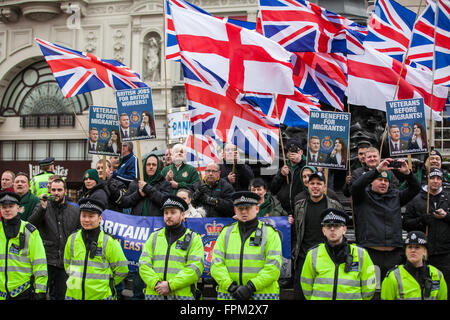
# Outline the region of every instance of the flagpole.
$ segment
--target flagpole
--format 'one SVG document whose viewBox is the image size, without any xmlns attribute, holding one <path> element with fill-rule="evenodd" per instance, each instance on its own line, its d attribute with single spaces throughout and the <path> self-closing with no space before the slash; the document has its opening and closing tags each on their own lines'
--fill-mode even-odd
<svg viewBox="0 0 450 320">
<path fill-rule="evenodd" d="M 356 228 L 354 215 L 353 200 L 352 195 L 350 195 L 351 212 L 352 216 L 352 220 L 353 228 L 356 235 Z M 350 153 L 348 150 L 348 160 L 349 174 L 351 177 L 351 161 Z M 352 114 L 351 113 L 350 108 L 350 103 L 349 105 L 347 101 L 347 105 L 348 113 Z M 351 145 L 350 140 L 350 136 L 349 134 L 349 139 L 348 146 L 349 146 Z"/>
<path fill-rule="evenodd" d="M 163 37 L 163 53 L 164 57 L 163 61 L 164 69 L 164 80 L 165 90 L 164 88 L 165 95 L 164 93 L 165 98 L 166 122 L 165 126 L 166 130 L 166 142 L 168 145 L 169 139 L 168 116 L 168 97 L 167 90 L 167 71 L 166 50 L 166 35 L 167 37 L 166 30 L 166 21 L 165 23 L 166 15 L 166 6 L 165 8 L 166 2 L 167 1 L 163 0 L 163 28 L 164 32 Z"/>
<path fill-rule="evenodd" d="M 403 59 L 401 68 L 397 82 L 396 87 L 393 98 L 393 100 L 395 100 L 397 96 L 402 75 L 402 74 L 410 48 L 412 40 L 414 28 L 415 25 L 419 16 L 423 0 L 420 0 L 419 6 L 417 10 L 415 21 L 413 25 L 413 29 L 412 32 L 411 37 L 409 40 L 408 46 L 404 56 Z M 386 123 L 382 138 L 380 149 L 380 159 L 381 157 L 384 141 L 386 136 L 388 124 L 387 120 L 386 118 Z M 408 158 L 410 162 L 410 154 Z"/>
<path fill-rule="evenodd" d="M 274 107 L 276 111 L 276 116 L 280 123 L 279 130 L 279 137 L 282 149 L 282 154 L 283 158 L 284 166 L 286 166 L 286 160 L 284 148 L 284 143 L 282 138 L 281 127 L 281 123 L 278 112 L 277 98 L 277 94 L 274 94 Z M 289 177 L 288 175 L 286 176 L 287 184 L 289 184 Z"/>
<path fill-rule="evenodd" d="M 434 84 L 435 73 L 436 61 L 435 46 L 436 48 L 436 33 L 438 17 L 439 1 L 436 1 L 435 19 L 434 34 L 433 54 L 432 71 L 431 97 L 430 100 L 430 118 L 429 116 L 430 123 L 428 135 L 428 161 L 431 154 L 432 139 L 433 117 L 432 113 L 433 109 Z M 426 215 L 429 215 L 430 197 L 430 192 L 429 188 L 430 180 L 430 165 L 428 165 L 427 170 L 427 204 Z M 428 224 L 426 227 L 426 234 L 428 237 Z"/>
<path fill-rule="evenodd" d="M 81 121 L 78 117 L 78 115 L 77 115 L 71 99 L 71 98 L 66 99 L 68 100 L 71 107 L 74 115 L 78 122 L 86 137 L 87 138 L 89 138 L 89 136 L 84 127 Z"/>
</svg>

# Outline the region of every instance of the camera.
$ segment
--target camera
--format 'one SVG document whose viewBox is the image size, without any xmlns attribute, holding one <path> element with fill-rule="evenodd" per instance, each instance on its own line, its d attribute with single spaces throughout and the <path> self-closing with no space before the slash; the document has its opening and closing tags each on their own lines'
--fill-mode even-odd
<svg viewBox="0 0 450 320">
<path fill-rule="evenodd" d="M 402 162 L 400 162 L 395 160 L 391 162 L 390 162 L 389 166 L 395 169 L 401 168 L 402 166 Z"/>
</svg>

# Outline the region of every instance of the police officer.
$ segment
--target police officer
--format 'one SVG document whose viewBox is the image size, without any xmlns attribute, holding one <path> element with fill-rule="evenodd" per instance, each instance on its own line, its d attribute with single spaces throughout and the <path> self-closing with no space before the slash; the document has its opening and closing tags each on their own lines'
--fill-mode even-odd
<svg viewBox="0 0 450 320">
<path fill-rule="evenodd" d="M 128 273 L 128 262 L 118 241 L 107 234 L 100 228 L 100 223 L 102 219 L 102 213 L 105 207 L 103 203 L 95 199 L 85 198 L 79 201 L 81 229 L 70 235 L 65 246 L 64 259 L 64 267 L 68 276 L 66 296 L 66 300 L 116 300 L 115 286 L 124 280 Z"/>
<path fill-rule="evenodd" d="M 214 247 L 210 271 L 213 278 L 218 284 L 218 300 L 247 300 L 251 299 L 258 300 L 278 300 L 280 291 L 278 281 L 282 264 L 282 249 L 280 236 L 277 230 L 270 225 L 258 220 L 257 215 L 259 209 L 258 202 L 260 198 L 256 193 L 246 191 L 234 192 L 232 196 L 234 206 L 234 210 L 238 221 L 223 228 Z"/>
<path fill-rule="evenodd" d="M 50 177 L 54 175 L 54 157 L 49 157 L 39 162 L 41 172 L 33 177 L 30 182 L 30 191 L 39 198 L 43 193 L 50 195 L 48 188 L 48 181 Z"/>
<path fill-rule="evenodd" d="M 373 297 L 376 286 L 375 271 L 374 266 L 366 250 L 354 244 L 349 244 L 344 236 L 347 230 L 346 226 L 349 220 L 348 216 L 345 212 L 332 208 L 328 208 L 322 212 L 321 216 L 322 220 L 322 231 L 326 239 L 324 243 L 321 243 L 311 248 L 308 252 L 302 269 L 301 278 L 301 285 L 305 296 L 307 300 L 369 300 Z"/>
<path fill-rule="evenodd" d="M 405 241 L 405 251 L 407 260 L 405 264 L 397 266 L 389 271 L 382 283 L 381 292 L 381 299 L 386 300 L 447 300 L 447 285 L 441 271 L 431 265 L 427 264 L 425 260 L 427 253 L 427 249 L 428 241 L 426 235 L 420 231 L 412 231 L 407 234 Z"/>
<path fill-rule="evenodd" d="M 145 294 L 145 300 L 193 300 L 197 298 L 196 287 L 197 282 L 203 271 L 204 250 L 202 240 L 200 235 L 185 227 L 183 223 L 184 219 L 184 213 L 188 208 L 187 203 L 179 197 L 174 195 L 168 195 L 162 199 L 162 207 L 164 214 L 164 219 L 165 227 L 153 232 L 145 243 L 139 262 L 140 263 L 139 274 L 146 285 Z"/>
<path fill-rule="evenodd" d="M 21 220 L 18 214 L 19 210 L 20 196 L 12 192 L 5 192 L 0 195 L 0 207 L 2 214 L 0 229 L 0 270 L 0 300 L 28 300 L 32 299 L 41 300 L 45 300 L 47 287 L 47 266 L 45 250 L 39 233 L 35 227 L 31 224 Z"/>
</svg>

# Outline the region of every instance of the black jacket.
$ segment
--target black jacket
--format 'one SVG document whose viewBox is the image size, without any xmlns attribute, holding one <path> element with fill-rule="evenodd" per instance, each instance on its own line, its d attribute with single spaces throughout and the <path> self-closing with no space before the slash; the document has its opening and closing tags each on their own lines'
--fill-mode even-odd
<svg viewBox="0 0 450 320">
<path fill-rule="evenodd" d="M 132 208 L 131 215 L 146 216 L 163 216 L 163 211 L 161 210 L 163 197 L 172 194 L 172 189 L 170 183 L 161 176 L 159 180 L 154 182 L 152 185 L 147 184 L 143 190 L 147 197 L 142 197 L 139 192 L 139 187 L 138 180 L 135 180 L 130 183 L 128 188 L 121 200 L 120 205 L 123 208 Z M 145 200 L 148 199 L 147 212 L 143 212 Z"/>
<path fill-rule="evenodd" d="M 234 208 L 231 195 L 235 192 L 233 188 L 225 179 L 221 178 L 214 185 L 210 186 L 205 183 L 203 184 L 199 181 L 193 184 L 192 187 L 193 192 L 192 205 L 196 207 L 202 206 L 206 212 L 206 217 L 232 217 L 234 214 Z"/>
<path fill-rule="evenodd" d="M 442 191 L 438 194 L 434 196 L 430 193 L 430 197 L 428 215 L 426 214 L 427 204 L 427 192 L 425 186 L 406 207 L 406 211 L 403 218 L 403 228 L 407 231 L 419 231 L 426 232 L 426 226 L 428 226 L 428 243 L 429 241 L 428 252 L 430 255 L 439 254 L 450 253 L 450 195 L 447 191 Z M 447 214 L 445 218 L 441 219 L 435 218 L 432 213 L 441 207 Z"/>
<path fill-rule="evenodd" d="M 352 195 L 351 192 L 352 184 L 362 175 L 371 170 L 370 168 L 365 165 L 362 165 L 364 166 L 358 168 L 351 172 L 351 176 L 352 176 L 351 180 L 349 184 L 345 183 L 343 185 L 343 190 L 342 188 L 343 193 L 346 197 L 350 197 Z M 400 183 L 398 179 L 393 173 L 391 170 L 391 181 L 390 185 L 392 188 L 396 188 L 400 186 Z"/>
<path fill-rule="evenodd" d="M 275 195 L 281 203 L 284 210 L 289 214 L 293 214 L 295 205 L 295 196 L 304 190 L 301 175 L 301 171 L 305 163 L 303 159 L 296 167 L 294 171 L 290 170 L 289 181 L 289 185 L 287 182 L 286 177 L 281 174 L 281 167 L 273 178 L 270 188 L 271 193 Z"/>
<path fill-rule="evenodd" d="M 80 208 L 73 204 L 69 204 L 66 200 L 62 205 L 53 201 L 48 201 L 46 209 L 43 209 L 40 203 L 36 205 L 36 206 L 28 220 L 31 223 L 39 230 L 45 248 L 48 264 L 56 267 L 63 268 L 64 251 L 67 240 L 70 235 L 81 227 L 80 220 Z"/>
<path fill-rule="evenodd" d="M 247 191 L 251 180 L 254 178 L 254 174 L 251 168 L 246 163 L 241 164 L 237 163 L 235 167 L 235 177 L 236 175 L 235 183 L 232 185 L 235 191 L 243 191 L 243 190 Z M 221 172 L 221 178 L 227 179 L 228 175 L 232 172 L 233 164 L 224 163 L 219 165 Z"/>
<path fill-rule="evenodd" d="M 86 198 L 94 199 L 100 201 L 105 204 L 105 208 L 108 208 L 109 198 L 109 191 L 104 181 L 100 181 L 99 183 L 95 185 L 92 189 L 87 189 L 83 183 L 82 190 L 81 188 L 80 193 L 79 200 Z"/>
<path fill-rule="evenodd" d="M 356 239 L 358 244 L 363 247 L 385 246 L 392 247 L 403 247 L 402 232 L 402 224 L 401 207 L 407 204 L 420 190 L 420 184 L 412 172 L 405 177 L 408 184 L 408 188 L 400 192 L 397 188 L 391 188 L 384 194 L 379 194 L 371 190 L 371 183 L 380 175 L 375 168 L 362 175 L 353 183 L 351 192 L 353 197 L 356 229 Z"/>
</svg>

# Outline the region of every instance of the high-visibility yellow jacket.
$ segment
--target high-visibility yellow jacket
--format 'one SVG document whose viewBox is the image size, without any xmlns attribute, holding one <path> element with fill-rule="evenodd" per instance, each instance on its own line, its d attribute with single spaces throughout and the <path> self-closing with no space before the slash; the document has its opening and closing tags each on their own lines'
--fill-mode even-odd
<svg viewBox="0 0 450 320">
<path fill-rule="evenodd" d="M 382 283 L 381 292 L 381 299 L 386 300 L 447 300 L 447 286 L 444 278 L 442 272 L 433 266 L 429 265 L 429 271 L 431 282 L 431 289 L 429 297 L 424 297 L 424 288 L 422 289 L 414 277 L 407 271 L 403 265 L 400 265 L 395 268 L 390 270 Z"/>
<path fill-rule="evenodd" d="M 195 290 L 197 282 L 203 272 L 204 252 L 203 242 L 200 235 L 187 228 L 183 235 L 169 247 L 166 239 L 165 228 L 154 231 L 145 243 L 139 262 L 139 274 L 146 285 L 145 296 L 146 300 L 195 300 L 193 290 Z M 160 296 L 154 289 L 159 281 L 168 281 L 171 293 L 167 296 Z"/>
<path fill-rule="evenodd" d="M 39 197 L 46 192 L 49 196 L 51 194 L 50 193 L 48 189 L 48 181 L 51 176 L 55 175 L 55 173 L 51 172 L 41 172 L 33 177 L 30 182 L 30 189 L 31 193 L 32 193 L 38 197 Z"/>
<path fill-rule="evenodd" d="M 5 300 L 8 294 L 14 298 L 29 288 L 33 283 L 35 293 L 46 293 L 48 276 L 47 271 L 47 263 L 45 249 L 38 230 L 31 224 L 25 221 L 21 221 L 20 229 L 16 237 L 8 240 L 5 235 L 3 224 L 0 222 L 0 300 Z"/>
<path fill-rule="evenodd" d="M 66 296 L 66 300 L 113 300 L 117 298 L 114 292 L 114 287 L 126 278 L 128 271 L 128 262 L 118 241 L 101 230 L 98 238 L 95 256 L 91 258 L 89 249 L 87 250 L 81 234 L 81 229 L 69 236 L 65 247 L 64 258 L 64 266 L 68 276 Z"/>
<path fill-rule="evenodd" d="M 258 221 L 258 227 L 246 240 L 243 246 L 237 222 L 223 228 L 214 246 L 210 270 L 212 276 L 218 284 L 218 294 L 217 298 L 220 300 L 229 300 L 234 299 L 228 290 L 233 281 L 240 285 L 246 285 L 250 279 L 256 290 L 253 295 L 252 299 L 257 300 L 278 300 L 280 291 L 278 281 L 282 264 L 282 248 L 280 236 L 277 230 L 261 221 Z M 257 229 L 262 231 L 260 244 L 255 245 L 254 240 Z"/>
<path fill-rule="evenodd" d="M 349 271 L 345 273 L 345 263 L 336 264 L 331 258 L 325 246 L 325 243 L 321 243 L 308 251 L 301 273 L 301 286 L 306 299 L 309 300 L 369 300 L 373 297 L 376 287 L 375 269 L 372 261 L 366 250 L 354 244 L 349 244 L 350 248 L 350 253 L 353 258 Z"/>
</svg>

